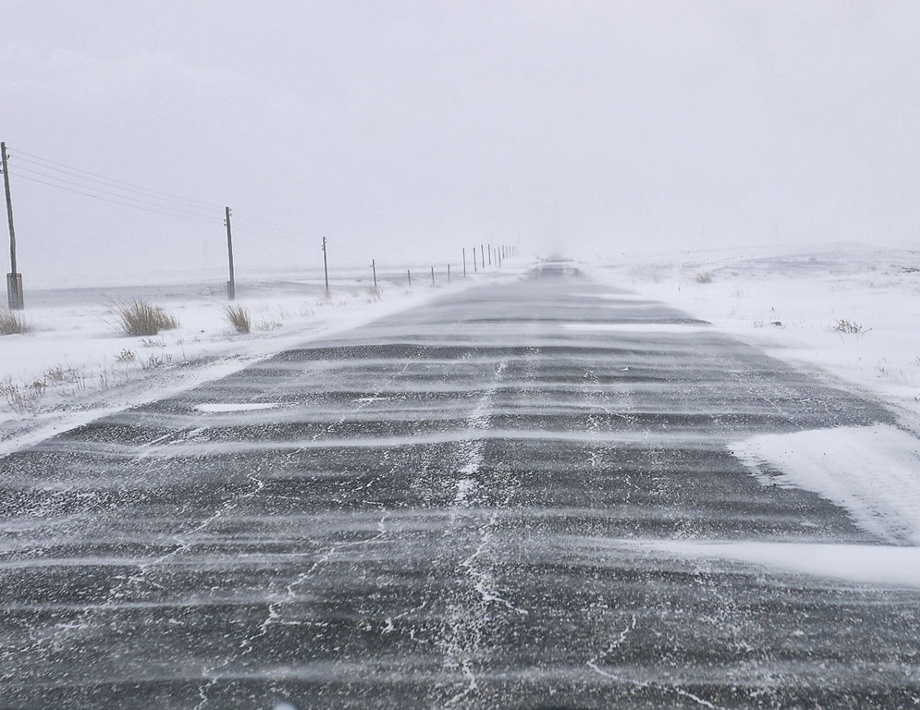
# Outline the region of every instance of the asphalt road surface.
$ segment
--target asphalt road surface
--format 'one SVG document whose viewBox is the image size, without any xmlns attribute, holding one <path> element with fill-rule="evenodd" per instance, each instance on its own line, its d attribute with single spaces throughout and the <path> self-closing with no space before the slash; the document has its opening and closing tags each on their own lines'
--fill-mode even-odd
<svg viewBox="0 0 920 710">
<path fill-rule="evenodd" d="M 766 484 L 731 454 L 731 444 L 754 434 L 892 421 L 886 411 L 839 390 L 826 387 L 680 313 L 584 279 L 565 265 L 547 265 L 527 279 L 468 289 L 328 341 L 314 342 L 192 391 L 101 420 L 0 460 L 0 708 L 701 708 L 916 707 L 920 701 L 920 591 L 847 583 L 704 556 L 688 556 L 668 546 L 676 540 L 880 544 L 839 509 L 811 492 Z"/>
</svg>

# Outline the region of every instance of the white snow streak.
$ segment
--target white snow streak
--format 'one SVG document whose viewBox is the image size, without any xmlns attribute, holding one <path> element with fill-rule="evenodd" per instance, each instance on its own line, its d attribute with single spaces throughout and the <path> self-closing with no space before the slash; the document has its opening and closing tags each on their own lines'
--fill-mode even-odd
<svg viewBox="0 0 920 710">
<path fill-rule="evenodd" d="M 204 403 L 196 406 L 197 410 L 203 413 L 213 413 L 240 412 L 270 409 L 277 407 L 278 403 Z"/>
<path fill-rule="evenodd" d="M 859 526 L 889 542 L 920 544 L 920 440 L 894 426 L 876 425 L 869 427 L 845 427 L 786 434 L 757 436 L 733 446 L 734 454 L 756 473 L 763 482 L 800 487 L 817 493 L 847 510 Z"/>
</svg>

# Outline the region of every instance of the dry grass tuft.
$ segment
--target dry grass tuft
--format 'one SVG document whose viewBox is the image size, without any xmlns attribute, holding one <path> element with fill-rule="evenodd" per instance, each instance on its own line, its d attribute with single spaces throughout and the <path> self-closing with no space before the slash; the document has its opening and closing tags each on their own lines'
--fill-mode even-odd
<svg viewBox="0 0 920 710">
<path fill-rule="evenodd" d="M 179 324 L 176 318 L 159 307 L 151 304 L 143 299 L 135 299 L 131 301 L 117 304 L 113 307 L 118 321 L 119 329 L 125 334 L 131 336 L 149 336 L 156 335 L 162 330 L 167 330 L 177 328 Z"/>
<path fill-rule="evenodd" d="M 20 314 L 4 309 L 0 309 L 0 335 L 23 334 L 29 332 L 31 328 L 27 320 Z"/>
<path fill-rule="evenodd" d="M 868 332 L 872 329 L 865 329 L 861 324 L 851 321 L 843 319 L 838 320 L 833 329 L 838 332 L 843 333 L 860 335 Z"/>
<path fill-rule="evenodd" d="M 229 323 L 233 326 L 238 333 L 247 334 L 251 332 L 252 324 L 251 317 L 248 309 L 242 306 L 234 305 L 227 305 L 225 311 L 225 317 Z"/>
</svg>

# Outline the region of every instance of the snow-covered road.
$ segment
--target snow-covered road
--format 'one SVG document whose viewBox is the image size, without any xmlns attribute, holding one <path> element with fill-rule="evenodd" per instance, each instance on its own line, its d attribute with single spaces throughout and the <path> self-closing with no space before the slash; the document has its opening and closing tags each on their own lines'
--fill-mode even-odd
<svg viewBox="0 0 920 710">
<path fill-rule="evenodd" d="M 685 314 L 583 278 L 565 264 L 546 264 L 528 279 L 470 289 L 270 358 L 190 391 L 110 416 L 0 459 L 0 706 L 264 708 L 281 703 L 310 707 L 902 707 L 920 700 L 920 580 L 908 573 L 889 575 L 853 563 L 874 556 L 885 569 L 920 568 L 914 524 L 889 490 L 836 496 L 816 473 L 852 489 L 859 473 L 841 467 L 910 466 L 914 439 L 896 429 L 892 413 L 811 378 Z M 859 441 L 858 455 L 835 455 L 841 441 Z M 783 455 L 797 445 L 808 449 L 801 457 Z"/>
</svg>

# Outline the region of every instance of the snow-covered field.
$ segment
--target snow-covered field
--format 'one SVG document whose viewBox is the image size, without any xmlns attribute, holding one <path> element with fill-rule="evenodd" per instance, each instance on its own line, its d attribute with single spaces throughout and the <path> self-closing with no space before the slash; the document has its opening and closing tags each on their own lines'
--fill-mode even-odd
<svg viewBox="0 0 920 710">
<path fill-rule="evenodd" d="M 759 437 L 735 444 L 734 451 L 764 483 L 808 487 L 847 509 L 858 523 L 897 546 L 920 545 L 920 328 L 920 252 L 850 246 L 816 251 L 709 252 L 591 260 L 580 265 L 590 276 L 679 308 L 803 371 L 882 404 L 895 414 L 900 426 L 846 428 Z M 335 275 L 331 299 L 325 299 L 319 276 L 254 279 L 241 289 L 237 303 L 250 310 L 254 327 L 250 335 L 237 334 L 226 319 L 226 302 L 221 281 L 137 287 L 63 288 L 29 292 L 25 317 L 33 328 L 29 334 L 0 336 L 0 455 L 115 410 L 133 406 L 235 371 L 254 361 L 311 339 L 356 326 L 448 292 L 443 273 L 435 289 L 421 271 L 410 290 L 399 275 L 381 280 L 379 298 L 368 288 L 367 279 L 343 272 Z M 855 569 L 867 570 L 863 576 L 920 585 L 920 561 L 915 547 L 903 547 L 886 569 L 896 576 L 877 574 L 878 550 L 870 548 L 837 554 L 828 549 L 780 555 L 789 565 L 817 569 L 811 559 L 821 559 L 821 573 L 852 578 Z M 144 297 L 176 316 L 181 326 L 147 339 L 119 334 L 111 304 Z M 769 549 L 685 545 L 687 554 L 720 555 L 776 563 Z M 454 280 L 450 288 L 465 288 L 484 279 L 518 277 L 529 266 L 520 259 L 503 270 Z"/>
</svg>

